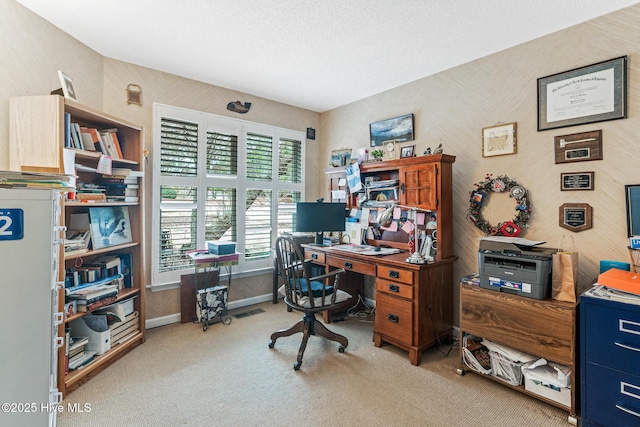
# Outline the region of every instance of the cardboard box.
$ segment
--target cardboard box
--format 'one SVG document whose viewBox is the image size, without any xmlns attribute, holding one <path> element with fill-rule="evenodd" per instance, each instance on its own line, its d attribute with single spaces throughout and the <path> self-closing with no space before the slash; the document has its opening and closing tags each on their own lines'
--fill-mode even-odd
<svg viewBox="0 0 640 427">
<path fill-rule="evenodd" d="M 219 255 L 223 255 L 234 254 L 236 250 L 236 242 L 221 241 L 217 241 L 211 241 L 207 242 L 208 248 L 208 252 L 212 254 Z"/>
<path fill-rule="evenodd" d="M 560 387 L 554 384 L 552 384 L 537 376 L 534 372 L 523 369 L 523 373 L 525 389 L 531 392 L 569 407 L 571 406 L 571 390 L 567 387 Z"/>
<path fill-rule="evenodd" d="M 599 274 L 597 283 L 603 286 L 631 293 L 640 295 L 640 274 L 635 272 L 626 271 L 614 268 L 613 268 Z"/>
<path fill-rule="evenodd" d="M 570 368 L 566 366 L 555 363 L 550 363 L 543 359 L 527 363 L 522 368 L 522 372 L 524 379 L 525 389 L 538 395 L 554 401 L 566 406 L 571 406 L 571 389 L 570 391 L 571 375 Z"/>
</svg>

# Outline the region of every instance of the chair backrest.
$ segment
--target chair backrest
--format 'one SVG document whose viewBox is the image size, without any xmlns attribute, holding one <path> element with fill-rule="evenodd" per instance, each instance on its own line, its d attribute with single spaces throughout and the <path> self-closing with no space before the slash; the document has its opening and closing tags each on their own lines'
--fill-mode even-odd
<svg viewBox="0 0 640 427">
<path fill-rule="evenodd" d="M 276 242 L 276 254 L 279 272 L 284 279 L 285 291 L 285 302 L 294 308 L 306 310 L 319 310 L 325 307 L 327 308 L 335 302 L 340 274 L 332 274 L 310 277 L 310 266 L 305 262 L 304 253 L 299 244 L 289 237 L 279 237 Z"/>
</svg>

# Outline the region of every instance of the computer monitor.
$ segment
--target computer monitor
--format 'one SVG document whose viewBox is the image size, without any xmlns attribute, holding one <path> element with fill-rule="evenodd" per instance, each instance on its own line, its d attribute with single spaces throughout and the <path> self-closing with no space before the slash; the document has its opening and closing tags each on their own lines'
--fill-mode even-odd
<svg viewBox="0 0 640 427">
<path fill-rule="evenodd" d="M 345 231 L 346 210 L 345 203 L 325 203 L 319 202 L 298 202 L 296 206 L 296 232 L 314 232 L 316 235 L 315 243 L 319 245 L 323 245 L 323 232 Z"/>
</svg>

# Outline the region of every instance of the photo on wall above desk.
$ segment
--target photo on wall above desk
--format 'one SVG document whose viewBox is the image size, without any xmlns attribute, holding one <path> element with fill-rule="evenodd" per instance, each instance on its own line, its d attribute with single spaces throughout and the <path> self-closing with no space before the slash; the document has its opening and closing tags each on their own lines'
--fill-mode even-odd
<svg viewBox="0 0 640 427">
<path fill-rule="evenodd" d="M 414 140 L 414 114 L 407 114 L 402 116 L 375 122 L 370 124 L 370 142 L 372 147 L 381 146 L 387 141 L 394 140 L 398 142 L 405 142 Z"/>
</svg>

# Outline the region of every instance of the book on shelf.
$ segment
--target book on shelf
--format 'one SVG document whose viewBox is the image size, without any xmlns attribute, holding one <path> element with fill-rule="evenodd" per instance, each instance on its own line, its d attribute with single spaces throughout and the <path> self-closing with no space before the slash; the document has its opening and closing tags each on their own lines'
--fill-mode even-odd
<svg viewBox="0 0 640 427">
<path fill-rule="evenodd" d="M 73 148 L 73 144 L 71 134 L 71 117 L 70 113 L 66 112 L 64 114 L 64 147 L 67 148 Z"/>
<path fill-rule="evenodd" d="M 70 336 L 69 345 L 69 352 L 79 348 L 82 349 L 89 342 L 89 338 L 86 336 L 82 336 L 76 337 Z"/>
<path fill-rule="evenodd" d="M 80 301 L 78 303 L 78 312 L 89 312 L 99 308 L 113 303 L 117 300 L 117 296 L 112 296 L 90 303 L 86 304 Z"/>
<path fill-rule="evenodd" d="M 87 288 L 72 294 L 68 295 L 68 300 L 76 300 L 78 305 L 84 303 L 85 305 L 90 304 L 94 302 L 99 301 L 112 296 L 117 296 L 118 292 L 118 285 L 110 285 L 108 286 L 93 288 Z"/>
<path fill-rule="evenodd" d="M 133 257 L 131 253 L 121 253 L 119 255 L 121 262 L 121 272 L 123 276 L 123 284 L 124 288 L 133 288 Z"/>
<path fill-rule="evenodd" d="M 92 237 L 93 248 L 98 249 L 133 242 L 128 206 L 114 206 L 112 207 L 95 207 L 89 208 L 90 226 Z"/>
<path fill-rule="evenodd" d="M 114 153 L 114 158 L 119 159 L 124 159 L 121 144 L 118 137 L 117 132 L 117 128 L 110 128 L 108 129 L 102 129 L 99 131 L 102 137 L 110 141 L 109 147 Z"/>
<path fill-rule="evenodd" d="M 98 351 L 88 350 L 86 352 L 85 350 L 83 357 L 80 358 L 76 360 L 72 363 L 70 360 L 69 365 L 69 369 L 72 370 L 79 369 L 85 366 L 92 361 L 95 357 Z"/>
<path fill-rule="evenodd" d="M 95 287 L 97 288 L 98 286 L 105 285 L 118 286 L 121 279 L 123 279 L 123 275 L 121 274 L 115 276 L 109 277 L 99 280 L 93 282 L 83 283 L 73 286 L 65 288 L 65 295 L 68 296 L 78 293 L 86 293 L 91 291 L 84 291 L 85 289 Z"/>
<path fill-rule="evenodd" d="M 76 192 L 75 196 L 77 201 L 105 201 L 108 199 L 107 198 L 106 194 L 102 193 L 86 192 Z"/>
<path fill-rule="evenodd" d="M 114 167 L 116 168 L 112 168 L 112 175 L 127 177 L 134 177 L 139 178 L 144 177 L 144 173 L 143 171 L 139 171 L 133 170 L 129 168 L 122 168 Z"/>
<path fill-rule="evenodd" d="M 64 241 L 64 248 L 65 256 L 70 255 L 79 254 L 87 252 L 90 242 L 91 235 L 89 230 L 75 230 L 67 229 Z"/>
</svg>

